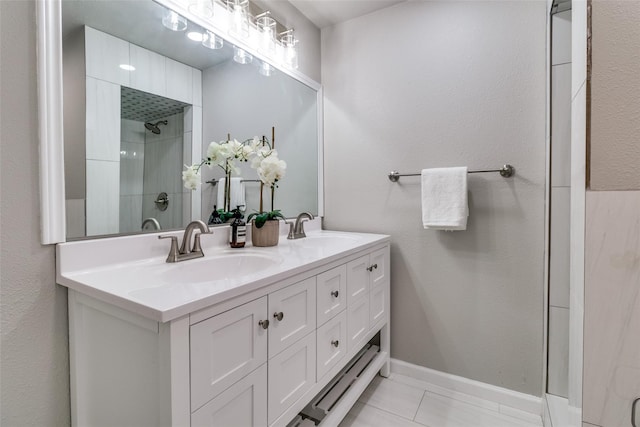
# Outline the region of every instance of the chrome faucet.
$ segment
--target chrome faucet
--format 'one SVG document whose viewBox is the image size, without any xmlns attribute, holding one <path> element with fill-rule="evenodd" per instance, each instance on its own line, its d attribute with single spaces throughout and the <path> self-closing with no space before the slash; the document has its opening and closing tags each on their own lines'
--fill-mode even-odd
<svg viewBox="0 0 640 427">
<path fill-rule="evenodd" d="M 308 212 L 303 212 L 298 215 L 296 219 L 295 224 L 289 223 L 289 231 L 287 239 L 297 239 L 306 237 L 304 229 L 304 220 L 313 220 L 314 216 Z"/>
<path fill-rule="evenodd" d="M 200 242 L 200 238 L 201 234 L 212 234 L 213 232 L 209 230 L 206 224 L 203 221 L 197 220 L 188 224 L 185 230 L 180 248 L 178 248 L 178 240 L 177 236 L 162 235 L 158 236 L 159 239 L 170 238 L 171 240 L 171 247 L 166 262 L 171 263 L 192 259 L 204 256 Z M 195 235 L 193 245 L 190 247 L 192 236 L 196 228 L 201 231 Z"/>
</svg>

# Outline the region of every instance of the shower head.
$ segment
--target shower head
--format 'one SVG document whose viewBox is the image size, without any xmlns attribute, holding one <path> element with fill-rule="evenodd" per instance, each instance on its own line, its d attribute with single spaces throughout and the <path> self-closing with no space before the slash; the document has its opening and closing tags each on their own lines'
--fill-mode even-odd
<svg viewBox="0 0 640 427">
<path fill-rule="evenodd" d="M 161 132 L 158 126 L 158 125 L 162 124 L 165 125 L 169 124 L 167 120 L 163 120 L 159 121 L 154 124 L 150 122 L 148 122 L 144 124 L 145 128 L 155 134 L 160 134 Z"/>
</svg>

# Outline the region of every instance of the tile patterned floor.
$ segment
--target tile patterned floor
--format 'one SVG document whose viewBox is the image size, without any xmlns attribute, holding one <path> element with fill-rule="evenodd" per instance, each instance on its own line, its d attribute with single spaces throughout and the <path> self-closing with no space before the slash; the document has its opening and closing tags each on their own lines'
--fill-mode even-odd
<svg viewBox="0 0 640 427">
<path fill-rule="evenodd" d="M 477 398 L 438 387 L 401 375 L 393 374 L 388 378 L 376 377 L 341 423 L 339 427 L 512 427 L 542 427 L 541 417 Z"/>
</svg>

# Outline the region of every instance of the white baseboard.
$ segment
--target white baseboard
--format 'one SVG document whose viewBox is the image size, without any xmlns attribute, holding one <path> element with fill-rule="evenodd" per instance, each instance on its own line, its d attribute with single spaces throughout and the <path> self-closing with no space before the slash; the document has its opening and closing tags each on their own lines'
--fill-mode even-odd
<svg viewBox="0 0 640 427">
<path fill-rule="evenodd" d="M 449 390 L 453 392 L 461 393 L 511 408 L 532 414 L 536 416 L 542 416 L 542 398 L 496 386 L 454 375 L 438 371 L 391 358 L 391 372 L 397 374 L 402 375 Z"/>
</svg>

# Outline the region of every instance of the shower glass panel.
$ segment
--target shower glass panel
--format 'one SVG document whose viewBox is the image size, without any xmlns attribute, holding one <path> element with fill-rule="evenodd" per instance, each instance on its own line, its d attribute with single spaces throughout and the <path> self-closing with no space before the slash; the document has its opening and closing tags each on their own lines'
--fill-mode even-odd
<svg viewBox="0 0 640 427">
<path fill-rule="evenodd" d="M 570 275 L 569 264 L 570 197 L 571 183 L 570 179 L 571 163 L 571 136 L 570 132 L 571 122 L 571 1 L 559 1 L 554 4 L 551 19 L 551 146 L 550 196 L 549 278 L 547 393 L 568 398 L 569 338 L 569 281 Z"/>
</svg>

